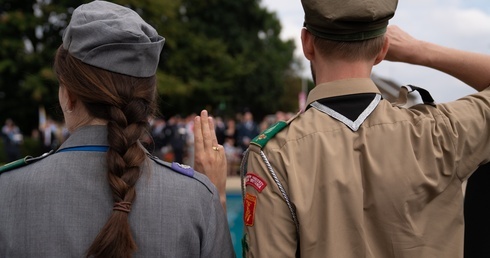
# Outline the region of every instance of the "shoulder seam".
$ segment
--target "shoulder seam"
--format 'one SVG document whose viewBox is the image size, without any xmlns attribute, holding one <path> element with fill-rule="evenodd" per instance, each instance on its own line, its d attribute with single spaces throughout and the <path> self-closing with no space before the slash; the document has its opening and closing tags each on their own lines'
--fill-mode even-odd
<svg viewBox="0 0 490 258">
<path fill-rule="evenodd" d="M 168 168 L 173 171 L 186 176 L 189 177 L 194 178 L 195 171 L 192 167 L 178 163 L 175 162 L 171 163 L 161 160 L 157 157 L 148 153 L 147 156 L 156 163 L 163 166 Z"/>
</svg>

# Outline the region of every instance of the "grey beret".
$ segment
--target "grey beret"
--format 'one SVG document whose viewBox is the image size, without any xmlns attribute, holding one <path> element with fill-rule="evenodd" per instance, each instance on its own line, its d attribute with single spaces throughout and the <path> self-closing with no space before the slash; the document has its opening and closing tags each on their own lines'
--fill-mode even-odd
<svg viewBox="0 0 490 258">
<path fill-rule="evenodd" d="M 74 10 L 71 20 L 64 33 L 63 38 L 63 47 L 73 56 L 85 63 L 103 69 L 122 74 L 138 77 L 149 77 L 155 75 L 161 53 L 165 40 L 162 36 L 159 36 L 155 29 L 144 21 L 137 13 L 130 9 L 119 5 L 104 1 L 95 1 L 82 5 Z"/>
<path fill-rule="evenodd" d="M 389 21 L 394 15 L 399 0 L 301 0 L 305 14 L 305 27 L 314 35 L 323 38 L 338 41 L 353 41 L 364 40 L 380 36 L 384 34 Z"/>
</svg>

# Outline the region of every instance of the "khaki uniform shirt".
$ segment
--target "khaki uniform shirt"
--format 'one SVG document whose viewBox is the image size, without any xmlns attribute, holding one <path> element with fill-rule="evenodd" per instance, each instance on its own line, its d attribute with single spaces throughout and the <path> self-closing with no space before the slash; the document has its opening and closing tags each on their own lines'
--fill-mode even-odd
<svg viewBox="0 0 490 258">
<path fill-rule="evenodd" d="M 262 150 L 288 195 L 296 212 L 299 223 L 299 239 L 288 207 L 261 154 L 261 147 L 250 145 L 247 169 L 245 208 L 246 237 L 248 246 L 248 257 L 294 257 L 297 250 L 301 257 L 339 257 L 344 258 L 379 257 L 463 257 L 463 198 L 461 185 L 480 164 L 488 162 L 490 155 L 490 89 L 450 103 L 436 105 L 418 105 L 408 109 L 397 107 L 383 99 L 356 132 L 336 119 L 314 108 L 308 109 L 291 121 L 289 125 L 268 141 Z M 318 85 L 309 93 L 307 104 L 320 99 L 366 93 L 380 93 L 370 79 L 350 79 Z"/>
</svg>

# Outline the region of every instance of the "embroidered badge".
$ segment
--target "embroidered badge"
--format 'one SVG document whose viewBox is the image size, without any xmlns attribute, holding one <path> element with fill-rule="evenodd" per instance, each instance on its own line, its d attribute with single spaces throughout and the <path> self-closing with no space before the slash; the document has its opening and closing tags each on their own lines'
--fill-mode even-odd
<svg viewBox="0 0 490 258">
<path fill-rule="evenodd" d="M 173 162 L 171 165 L 171 166 L 174 170 L 190 177 L 193 177 L 194 173 L 194 172 L 193 168 L 187 165 L 184 165 L 179 163 Z"/>
<path fill-rule="evenodd" d="M 257 197 L 251 194 L 247 193 L 244 201 L 244 221 L 246 226 L 253 226 L 254 224 L 255 206 L 256 208 Z"/>
<path fill-rule="evenodd" d="M 245 185 L 249 185 L 253 187 L 260 193 L 267 185 L 267 183 L 261 178 L 257 175 L 249 172 L 246 174 L 245 181 Z"/>
</svg>

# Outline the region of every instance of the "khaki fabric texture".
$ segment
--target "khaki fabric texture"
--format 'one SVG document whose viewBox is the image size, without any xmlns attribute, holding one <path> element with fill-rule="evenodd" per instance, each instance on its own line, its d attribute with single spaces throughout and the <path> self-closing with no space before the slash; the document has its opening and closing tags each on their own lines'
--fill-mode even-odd
<svg viewBox="0 0 490 258">
<path fill-rule="evenodd" d="M 305 27 L 314 35 L 319 37 L 333 40 L 350 41 L 363 40 L 380 36 L 385 32 L 389 21 L 394 15 L 399 0 L 305 0 L 301 0 L 305 14 Z"/>
<path fill-rule="evenodd" d="M 299 249 L 301 257 L 377 258 L 382 257 L 463 257 L 463 196 L 461 184 L 480 164 L 488 162 L 490 155 L 490 89 L 450 103 L 433 106 L 419 105 L 409 109 L 397 108 L 384 99 L 355 133 L 342 123 L 315 109 L 311 108 L 299 116 L 267 143 L 263 150 L 296 209 L 299 222 Z M 295 226 L 286 204 L 260 156 L 260 148 L 251 145 L 247 172 L 257 174 L 268 184 L 260 193 L 251 186 L 246 186 L 246 192 L 257 197 L 255 211 L 254 225 L 245 228 L 249 247 L 248 257 L 295 257 L 297 243 Z M 309 94 L 307 104 L 323 98 L 353 94 L 379 92 L 370 79 L 350 79 L 316 86 Z"/>
</svg>

